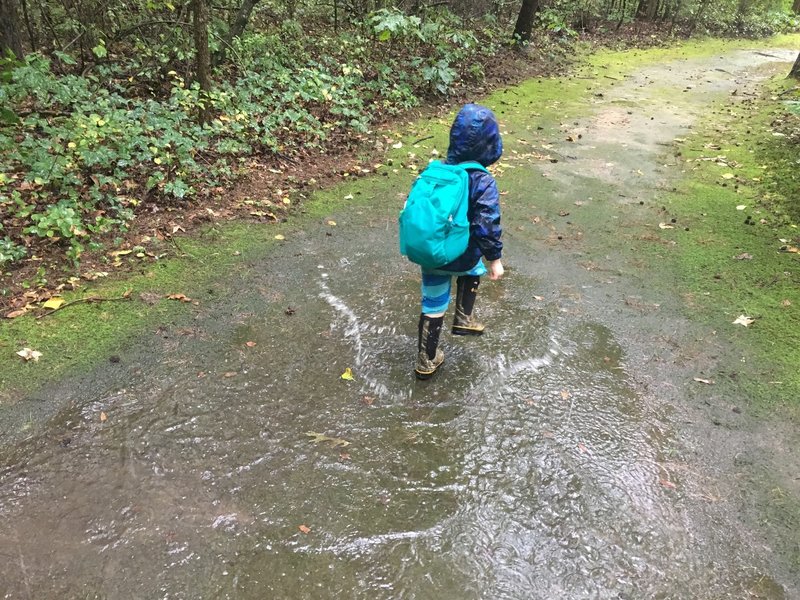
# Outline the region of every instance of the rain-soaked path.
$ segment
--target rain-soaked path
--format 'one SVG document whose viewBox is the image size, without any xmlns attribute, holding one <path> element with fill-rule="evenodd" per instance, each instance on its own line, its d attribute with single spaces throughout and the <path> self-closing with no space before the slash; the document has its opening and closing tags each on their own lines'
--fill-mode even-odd
<svg viewBox="0 0 800 600">
<path fill-rule="evenodd" d="M 681 134 L 715 99 L 757 77 L 746 70 L 776 59 L 745 51 L 728 57 L 653 66 L 606 91 L 568 130 L 582 133 L 583 144 L 555 147 L 571 159 L 530 163 L 510 152 L 506 156 L 509 192 L 505 209 L 507 279 L 482 286 L 478 310 L 491 328 L 485 338 L 463 340 L 444 335 L 447 365 L 433 381 L 418 384 L 410 377 L 417 313 L 417 274 L 396 255 L 395 208 L 385 203 L 336 216 L 336 236 L 325 236 L 325 226 L 306 228 L 268 259 L 232 276 L 241 293 L 204 308 L 192 327 L 165 327 L 98 373 L 47 391 L 68 401 L 39 436 L 0 452 L 0 588 L 6 598 L 250 598 L 479 599 L 800 598 L 800 582 L 783 550 L 797 531 L 765 532 L 746 508 L 752 503 L 732 454 L 768 468 L 766 442 L 745 427 L 705 428 L 689 379 L 725 354 L 724 343 L 680 318 L 679 299 L 657 291 L 627 248 L 637 226 L 654 216 L 638 205 L 666 182 L 665 145 Z M 506 134 L 511 139 L 564 139 L 557 123 L 533 123 L 533 128 Z M 348 440 L 347 446 L 313 442 L 307 431 Z M 338 377 L 348 366 L 355 372 L 352 383 Z M 772 430 L 770 440 L 790 433 Z"/>
</svg>

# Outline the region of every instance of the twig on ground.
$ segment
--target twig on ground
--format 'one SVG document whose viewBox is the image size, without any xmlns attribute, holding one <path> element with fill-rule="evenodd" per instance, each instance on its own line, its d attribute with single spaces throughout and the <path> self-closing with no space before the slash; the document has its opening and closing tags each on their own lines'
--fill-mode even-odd
<svg viewBox="0 0 800 600">
<path fill-rule="evenodd" d="M 432 139 L 435 137 L 432 135 L 424 137 L 423 137 L 411 143 L 412 146 L 422 142 L 431 139 Z"/>
<path fill-rule="evenodd" d="M 70 306 L 83 303 L 94 303 L 130 300 L 131 298 L 131 291 L 129 290 L 119 297 L 106 298 L 95 296 L 86 297 L 65 303 L 58 308 L 44 314 L 38 316 L 36 319 L 41 319 L 60 311 Z"/>
</svg>

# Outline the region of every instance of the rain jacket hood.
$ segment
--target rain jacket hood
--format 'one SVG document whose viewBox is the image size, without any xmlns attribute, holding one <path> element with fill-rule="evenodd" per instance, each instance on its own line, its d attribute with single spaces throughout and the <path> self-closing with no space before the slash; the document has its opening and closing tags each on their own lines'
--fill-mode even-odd
<svg viewBox="0 0 800 600">
<path fill-rule="evenodd" d="M 498 160 L 502 154 L 503 148 L 498 124 L 495 116 L 491 110 L 483 106 L 475 104 L 466 104 L 457 115 L 450 131 L 450 139 L 446 163 L 453 164 L 469 161 L 475 161 L 485 166 L 489 166 Z"/>
</svg>

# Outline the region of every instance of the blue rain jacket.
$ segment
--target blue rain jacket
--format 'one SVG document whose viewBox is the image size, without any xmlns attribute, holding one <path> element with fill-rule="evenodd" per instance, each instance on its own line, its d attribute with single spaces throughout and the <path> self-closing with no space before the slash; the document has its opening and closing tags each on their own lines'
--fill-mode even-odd
<svg viewBox="0 0 800 600">
<path fill-rule="evenodd" d="M 470 225 L 470 237 L 467 249 L 459 258 L 438 269 L 453 272 L 463 272 L 471 270 L 478 262 L 482 256 L 491 261 L 501 258 L 502 250 L 499 198 L 499 194 L 494 177 L 488 173 L 476 170 L 469 172 L 469 202 L 467 215 Z M 490 109 L 476 104 L 467 104 L 460 110 L 451 128 L 449 145 L 446 163 L 457 164 L 468 161 L 475 161 L 487 167 L 497 161 L 502 154 L 503 147 L 497 120 Z"/>
</svg>

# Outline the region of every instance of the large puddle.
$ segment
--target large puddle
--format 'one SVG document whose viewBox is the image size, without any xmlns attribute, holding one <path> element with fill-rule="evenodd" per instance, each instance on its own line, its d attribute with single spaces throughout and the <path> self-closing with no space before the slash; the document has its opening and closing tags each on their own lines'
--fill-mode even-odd
<svg viewBox="0 0 800 600">
<path fill-rule="evenodd" d="M 166 326 L 89 379 L 49 391 L 70 400 L 40 435 L 0 452 L 0 589 L 7 598 L 267 598 L 486 599 L 793 598 L 800 592 L 798 582 L 721 499 L 678 440 L 674 384 L 651 363 L 681 322 L 661 323 L 670 300 L 648 298 L 648 284 L 627 275 L 624 260 L 586 268 L 583 244 L 612 227 L 621 202 L 634 205 L 659 182 L 658 148 L 692 123 L 693 115 L 664 117 L 657 134 L 643 116 L 619 115 L 618 102 L 663 102 L 641 78 L 653 77 L 682 95 L 686 77 L 697 81 L 696 109 L 724 88 L 717 66 L 736 72 L 756 60 L 751 52 L 720 60 L 652 68 L 609 94 L 579 126 L 596 130 L 616 115 L 626 123 L 577 157 L 582 169 L 531 167 L 528 185 L 571 186 L 561 197 L 586 201 L 562 234 L 563 246 L 553 247 L 553 235 L 531 227 L 529 218 L 544 208 L 519 205 L 507 209 L 509 275 L 502 283 L 482 286 L 478 308 L 491 330 L 481 340 L 442 336 L 447 359 L 443 372 L 428 383 L 411 378 L 418 301 L 417 274 L 396 255 L 392 210 L 383 206 L 337 217 L 337 236 L 312 228 L 282 248 L 269 262 L 237 275 L 242 294 L 202 310 L 193 327 Z M 591 168 L 629 171 L 636 163 L 642 183 L 611 176 L 627 189 L 623 200 L 613 187 L 601 192 Z M 339 377 L 350 367 L 354 381 Z M 614 155 L 600 165 L 598 155 Z"/>
</svg>

